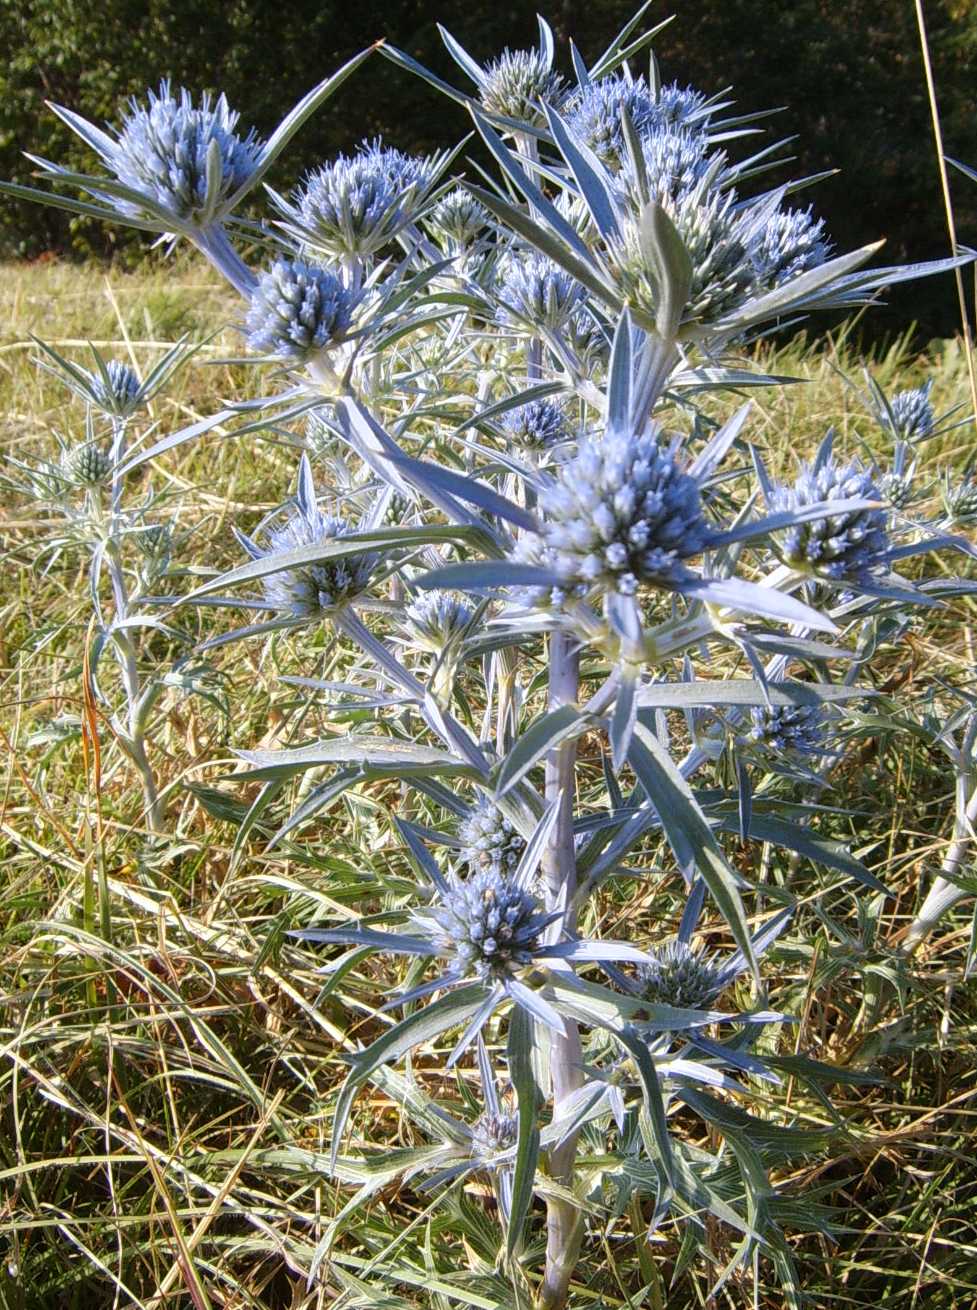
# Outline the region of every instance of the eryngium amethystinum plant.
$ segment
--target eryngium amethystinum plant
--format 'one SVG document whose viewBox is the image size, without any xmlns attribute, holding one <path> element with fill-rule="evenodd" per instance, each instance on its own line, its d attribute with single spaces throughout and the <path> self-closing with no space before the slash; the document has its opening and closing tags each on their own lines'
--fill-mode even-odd
<svg viewBox="0 0 977 1310">
<path fill-rule="evenodd" d="M 311 91 L 264 145 L 241 131 L 227 105 L 161 89 L 108 134 L 59 108 L 100 157 L 104 174 L 78 177 L 41 160 L 47 178 L 90 199 L 6 189 L 192 241 L 241 294 L 240 328 L 270 388 L 217 417 L 281 431 L 309 419 L 295 493 L 272 515 L 237 530 L 249 560 L 200 584 L 179 603 L 257 610 L 257 619 L 207 641 L 208 650 L 262 641 L 287 665 L 292 716 L 276 749 L 239 746 L 238 784 L 257 783 L 235 856 L 259 830 L 320 853 L 329 845 L 328 810 L 346 795 L 383 815 L 400 873 L 380 878 L 374 858 L 342 903 L 269 882 L 289 931 L 282 967 L 322 970 L 331 1005 L 351 984 L 364 1025 L 336 1103 L 325 1173 L 362 1184 L 341 1211 L 344 1223 L 398 1173 L 445 1201 L 449 1236 L 459 1188 L 480 1173 L 493 1180 L 485 1221 L 499 1224 L 493 1260 L 474 1256 L 463 1285 L 484 1304 L 560 1310 L 573 1298 L 575 1269 L 600 1260 L 608 1223 L 629 1224 L 638 1243 L 671 1222 L 683 1226 L 686 1256 L 711 1267 L 716 1226 L 740 1234 L 730 1268 L 771 1259 L 793 1306 L 798 1284 L 781 1222 L 820 1224 L 817 1210 L 791 1205 L 783 1165 L 796 1149 L 794 1113 L 776 1072 L 803 1044 L 790 1013 L 766 1008 L 794 908 L 790 883 L 765 883 L 771 850 L 816 859 L 842 879 L 885 893 L 862 862 L 804 828 L 804 786 L 820 798 L 843 748 L 836 730 L 871 691 L 865 666 L 888 632 L 905 630 L 949 585 L 894 571 L 908 557 L 970 544 L 900 513 L 881 488 L 912 466 L 878 470 L 826 438 L 812 462 L 771 475 L 754 445 L 762 431 L 726 394 L 779 381 L 757 373 L 749 340 L 811 310 L 867 305 L 890 283 L 948 270 L 970 256 L 907 267 L 867 268 L 878 247 L 837 254 L 815 212 L 789 203 L 795 184 L 759 184 L 777 148 L 739 157 L 748 117 L 722 118 L 730 103 L 637 71 L 650 39 L 641 10 L 591 65 L 574 50 L 571 75 L 558 70 L 553 33 L 541 18 L 539 46 L 477 62 L 445 31 L 445 45 L 476 90 L 457 90 L 393 47 L 380 52 L 465 106 L 500 176 L 441 183 L 453 154 L 415 160 L 379 142 L 321 164 L 274 204 L 256 269 L 237 246 L 229 220 L 294 132 L 369 52 Z M 433 1145 L 387 1154 L 373 1143 L 368 1171 L 349 1137 L 367 1087 L 378 1088 Z M 892 438 L 912 444 L 934 431 L 926 393 L 887 402 L 876 415 Z M 137 394 L 107 369 L 73 385 L 119 420 Z M 662 879 L 655 912 L 619 913 L 624 887 Z M 338 1220 L 308 1263 L 308 1276 L 350 1290 L 328 1262 Z M 359 1291 L 384 1300 L 397 1276 L 374 1254 Z M 157 441 L 146 458 L 200 434 L 206 423 Z M 101 453 L 85 450 L 71 466 L 101 475 Z M 449 1064 L 468 1099 L 446 1104 Z M 740 676 L 717 676 L 723 652 L 739 662 Z M 631 939 L 602 930 L 609 915 Z M 734 866 L 723 839 L 742 843 Z"/>
</svg>

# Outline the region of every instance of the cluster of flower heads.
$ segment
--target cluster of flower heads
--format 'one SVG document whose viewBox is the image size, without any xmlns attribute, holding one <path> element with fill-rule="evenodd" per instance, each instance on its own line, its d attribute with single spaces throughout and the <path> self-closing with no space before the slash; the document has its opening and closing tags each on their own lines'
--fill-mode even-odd
<svg viewBox="0 0 977 1310">
<path fill-rule="evenodd" d="M 681 1008 L 697 1009 L 708 1008 L 725 985 L 728 971 L 719 959 L 704 949 L 679 939 L 674 939 L 649 951 L 650 963 L 637 965 L 636 975 L 644 999 L 653 1004 L 663 1004 Z"/>
<path fill-rule="evenodd" d="M 439 952 L 448 956 L 452 973 L 458 977 L 477 977 L 487 981 L 497 981 L 532 963 L 540 943 L 540 933 L 553 916 L 544 912 L 536 897 L 491 864 L 463 880 L 454 880 L 427 913 L 434 926 L 434 940 Z"/>
<path fill-rule="evenodd" d="M 613 167 L 619 166 L 626 155 L 623 116 L 625 112 L 640 139 L 664 127 L 694 126 L 704 130 L 708 124 L 710 109 L 705 97 L 693 89 L 672 84 L 654 93 L 642 76 L 634 79 L 618 75 L 609 75 L 589 83 L 574 95 L 567 112 L 567 125 L 572 134 L 594 151 L 603 162 Z"/>
<path fill-rule="evenodd" d="M 289 203 L 278 197 L 274 198 L 285 217 L 282 227 L 308 249 L 328 258 L 368 257 L 390 243 L 406 224 L 415 220 L 442 164 L 439 159 L 409 155 L 375 141 L 363 144 L 352 156 L 342 154 L 308 175 Z"/>
<path fill-rule="evenodd" d="M 565 410 L 556 403 L 546 400 L 530 401 L 506 412 L 500 422 L 503 436 L 519 448 L 532 451 L 546 451 L 568 440 L 572 434 Z"/>
<path fill-rule="evenodd" d="M 788 753 L 810 755 L 823 753 L 826 748 L 826 736 L 829 720 L 828 711 L 821 705 L 796 705 L 778 707 L 762 706 L 751 709 L 751 727 L 739 738 L 743 744 L 770 754 Z"/>
<path fill-rule="evenodd" d="M 526 846 L 525 840 L 511 822 L 491 800 L 484 796 L 479 798 L 473 809 L 459 824 L 458 831 L 462 860 L 473 872 L 492 870 L 497 873 L 508 873 L 516 868 Z"/>
<path fill-rule="evenodd" d="M 411 644 L 436 656 L 441 654 L 449 644 L 459 636 L 471 622 L 474 612 L 465 599 L 456 593 L 436 590 L 421 591 L 404 610 L 404 623 L 407 636 Z"/>
<path fill-rule="evenodd" d="M 350 326 L 357 298 L 334 272 L 301 261 L 280 258 L 261 276 L 252 294 L 245 325 L 248 344 L 253 349 L 279 358 L 302 360 L 343 340 Z"/>
<path fill-rule="evenodd" d="M 517 546 L 521 560 L 549 568 L 560 578 L 552 599 L 559 600 L 557 593 L 583 595 L 594 588 L 632 596 L 641 584 L 668 589 L 683 585 L 691 576 L 683 561 L 704 552 L 714 535 L 703 513 L 699 483 L 680 463 L 678 438 L 669 446 L 660 445 L 656 431 L 640 435 L 611 429 L 600 440 L 588 439 L 540 493 L 541 534 L 524 537 Z"/>
<path fill-rule="evenodd" d="M 784 532 L 780 550 L 783 559 L 795 569 L 833 582 L 870 584 L 877 575 L 888 570 L 890 543 L 887 511 L 880 507 L 870 507 L 831 515 L 793 526 Z M 881 496 L 871 473 L 856 460 L 840 465 L 827 447 L 814 462 L 805 464 L 793 485 L 773 488 L 767 499 L 772 512 L 795 511 L 831 502 L 858 499 L 879 502 Z"/>
<path fill-rule="evenodd" d="M 230 109 L 223 94 L 213 101 L 206 94 L 196 106 L 189 92 L 178 88 L 174 94 L 168 80 L 162 81 L 158 93 L 148 92 L 148 105 L 133 99 L 105 159 L 121 184 L 148 197 L 155 204 L 184 221 L 212 221 L 225 202 L 247 182 L 257 167 L 261 146 L 253 131 L 241 136 L 237 130 L 239 115 Z M 209 194 L 210 164 L 214 151 L 219 162 L 217 195 Z M 138 218 L 144 211 L 134 201 L 112 200 L 122 211 Z"/>
</svg>

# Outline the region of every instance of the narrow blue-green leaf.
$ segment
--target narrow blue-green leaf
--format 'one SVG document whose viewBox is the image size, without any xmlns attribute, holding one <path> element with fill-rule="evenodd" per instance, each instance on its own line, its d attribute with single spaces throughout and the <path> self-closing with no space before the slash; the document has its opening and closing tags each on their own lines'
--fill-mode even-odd
<svg viewBox="0 0 977 1310">
<path fill-rule="evenodd" d="M 539 1150 L 539 1130 L 537 1116 L 537 1091 L 533 1068 L 534 1020 L 521 1007 L 515 1006 L 510 1017 L 507 1047 L 509 1076 L 516 1094 L 518 1115 L 517 1147 L 513 1173 L 511 1210 L 506 1238 L 507 1251 L 510 1257 L 516 1255 L 522 1243 L 522 1235 L 531 1204 Z"/>
<path fill-rule="evenodd" d="M 629 759 L 658 816 L 664 832 L 680 867 L 689 874 L 697 868 L 759 984 L 759 974 L 745 912 L 738 889 L 738 879 L 713 835 L 711 827 L 674 762 L 652 733 L 639 722 L 635 729 Z"/>
<path fill-rule="evenodd" d="M 587 730 L 590 716 L 574 704 L 566 704 L 537 718 L 519 737 L 512 748 L 499 765 L 495 778 L 495 793 L 499 798 L 510 790 L 557 745 L 571 736 L 578 736 Z"/>
</svg>

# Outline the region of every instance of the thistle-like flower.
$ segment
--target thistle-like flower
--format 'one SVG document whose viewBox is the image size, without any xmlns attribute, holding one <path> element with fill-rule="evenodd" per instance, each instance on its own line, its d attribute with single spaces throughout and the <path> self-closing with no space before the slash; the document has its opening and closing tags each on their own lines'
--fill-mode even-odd
<svg viewBox="0 0 977 1310">
<path fill-rule="evenodd" d="M 888 411 L 880 406 L 878 417 L 882 426 L 889 430 L 899 439 L 909 442 L 922 440 L 932 434 L 936 422 L 930 398 L 932 379 L 920 387 L 903 390 L 895 394 L 889 402 Z"/>
<path fill-rule="evenodd" d="M 122 361 L 111 360 L 106 363 L 107 378 L 96 372 L 89 373 L 94 405 L 107 415 L 120 417 L 131 415 L 141 404 L 141 382 L 132 367 Z"/>
<path fill-rule="evenodd" d="M 567 125 L 572 134 L 588 146 L 606 163 L 612 167 L 618 166 L 625 155 L 624 131 L 622 125 L 622 110 L 626 113 L 640 138 L 662 121 L 656 101 L 644 78 L 630 79 L 616 75 L 609 75 L 590 83 L 574 96 L 567 115 Z"/>
<path fill-rule="evenodd" d="M 246 319 L 247 340 L 252 349 L 283 359 L 302 360 L 341 342 L 350 326 L 357 298 L 333 272 L 300 261 L 281 258 L 263 274 L 253 292 Z"/>
<path fill-rule="evenodd" d="M 524 839 L 511 822 L 491 800 L 482 796 L 473 809 L 459 825 L 458 830 L 462 859 L 474 873 L 492 869 L 497 873 L 508 873 L 518 865 L 526 844 Z"/>
<path fill-rule="evenodd" d="M 728 980 L 721 961 L 711 953 L 686 941 L 675 939 L 649 951 L 651 962 L 637 967 L 636 974 L 643 997 L 651 1003 L 691 1009 L 708 1009 Z"/>
<path fill-rule="evenodd" d="M 424 225 L 441 245 L 453 250 L 467 249 L 490 224 L 490 216 L 484 206 L 463 187 L 457 187 L 442 197 L 433 207 L 424 220 Z"/>
<path fill-rule="evenodd" d="M 539 493 L 542 532 L 519 543 L 522 559 L 549 567 L 560 577 L 560 591 L 581 596 L 594 588 L 632 596 L 641 584 L 667 589 L 678 587 L 692 578 L 683 561 L 706 550 L 715 535 L 704 517 L 698 481 L 683 469 L 678 457 L 678 440 L 663 448 L 654 432 L 640 436 L 611 429 L 600 439 L 583 441 L 576 456 L 561 467 L 553 483 Z"/>
<path fill-rule="evenodd" d="M 771 290 L 822 264 L 831 256 L 831 244 L 826 238 L 823 220 L 815 218 L 810 208 L 805 210 L 788 208 L 775 210 L 759 228 L 750 252 L 758 286 L 764 290 Z"/>
<path fill-rule="evenodd" d="M 281 227 L 308 250 L 330 259 L 371 257 L 387 245 L 410 223 L 420 218 L 428 192 L 445 164 L 447 156 L 414 157 L 384 146 L 379 140 L 362 145 L 353 156 L 342 155 L 308 175 L 302 186 L 288 202 L 278 196 L 272 197 L 284 216 Z"/>
<path fill-rule="evenodd" d="M 261 580 L 268 606 L 282 614 L 297 618 L 313 617 L 356 599 L 369 585 L 380 558 L 375 552 L 365 550 L 316 563 L 295 565 L 267 575 Z M 253 559 L 267 559 L 306 547 L 327 546 L 353 533 L 356 529 L 344 519 L 323 514 L 318 506 L 308 457 L 302 456 L 294 508 L 288 514 L 283 525 L 267 533 L 267 547 L 262 547 L 242 532 L 236 531 L 238 539 Z"/>
<path fill-rule="evenodd" d="M 61 470 L 66 480 L 71 484 L 78 487 L 92 487 L 104 484 L 110 479 L 113 465 L 109 455 L 97 442 L 89 441 L 64 450 L 61 461 Z"/>
<path fill-rule="evenodd" d="M 690 258 L 692 273 L 682 321 L 687 325 L 708 325 L 742 305 L 751 297 L 757 283 L 750 257 L 751 237 L 748 214 L 738 209 L 733 196 L 698 186 L 662 200 L 663 207 L 676 229 Z M 628 302 L 642 318 L 654 320 L 662 295 L 655 268 L 649 263 L 639 216 L 630 216 L 622 223 L 620 235 L 611 241 L 609 251 L 610 270 Z"/>
<path fill-rule="evenodd" d="M 545 119 L 541 106 L 544 102 L 558 108 L 566 98 L 568 86 L 564 78 L 552 69 L 550 58 L 541 50 L 516 50 L 505 49 L 500 56 L 485 66 L 479 88 L 480 101 L 486 110 L 504 117 L 536 126 L 544 125 Z"/>
<path fill-rule="evenodd" d="M 488 1160 L 516 1145 L 518 1134 L 518 1120 L 516 1115 L 500 1110 L 493 1112 L 487 1109 L 473 1124 L 471 1134 L 471 1155 L 477 1161 Z"/>
<path fill-rule="evenodd" d="M 474 611 L 457 593 L 439 591 L 426 591 L 418 594 L 404 610 L 405 635 L 411 645 L 436 656 L 440 655 L 450 643 L 458 638 L 471 621 Z"/>
<path fill-rule="evenodd" d="M 823 754 L 827 748 L 826 740 L 829 717 L 824 707 L 817 705 L 773 706 L 754 707 L 751 711 L 751 727 L 740 738 L 743 745 L 768 753 Z"/>
<path fill-rule="evenodd" d="M 163 80 L 157 93 L 148 92 L 148 104 L 132 99 L 114 143 L 107 138 L 103 158 L 121 184 L 146 197 L 151 207 L 147 208 L 130 199 L 113 199 L 119 209 L 134 217 L 156 217 L 152 207 L 162 209 L 186 224 L 214 224 L 224 215 L 226 202 L 246 183 L 257 166 L 261 147 L 253 131 L 241 136 L 237 129 L 239 115 L 231 110 L 223 94 L 214 101 L 206 94 L 196 107 L 188 90 L 172 91 L 169 81 Z"/>
<path fill-rule="evenodd" d="M 548 450 L 570 438 L 571 430 L 566 413 L 561 406 L 546 400 L 536 400 L 507 411 L 500 421 L 504 437 L 520 448 L 537 452 Z"/>
<path fill-rule="evenodd" d="M 888 530 L 888 515 L 884 507 L 861 509 L 820 518 L 793 526 L 784 533 L 780 550 L 784 560 L 797 570 L 836 582 L 870 583 L 875 575 L 888 570 L 888 557 L 891 546 Z M 793 486 L 777 486 L 767 498 L 772 512 L 797 511 L 822 503 L 855 499 L 878 501 L 882 498 L 871 474 L 855 459 L 842 466 L 836 462 L 829 448 L 812 463 L 804 465 Z"/>
<path fill-rule="evenodd" d="M 585 291 L 581 284 L 551 261 L 539 255 L 521 257 L 511 256 L 503 265 L 498 293 L 503 320 L 517 322 L 532 330 L 561 331 L 585 301 Z"/>
<path fill-rule="evenodd" d="M 446 893 L 428 912 L 438 952 L 448 955 L 451 972 L 459 977 L 477 977 L 487 981 L 499 981 L 531 963 L 540 945 L 540 934 L 550 918 L 533 895 L 495 867 L 485 867 L 464 881 L 454 880 Z"/>
<path fill-rule="evenodd" d="M 944 475 L 942 498 L 947 518 L 952 523 L 968 522 L 977 517 L 977 481 L 971 472 L 953 482 L 948 473 Z"/>
</svg>

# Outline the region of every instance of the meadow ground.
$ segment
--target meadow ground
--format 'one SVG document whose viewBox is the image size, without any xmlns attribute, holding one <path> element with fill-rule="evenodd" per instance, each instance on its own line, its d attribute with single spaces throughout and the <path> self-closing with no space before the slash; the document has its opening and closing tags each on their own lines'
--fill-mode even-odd
<svg viewBox="0 0 977 1310">
<path fill-rule="evenodd" d="M 394 896 L 405 869 L 367 789 L 348 796 L 291 844 L 266 853 L 261 830 L 237 838 L 248 797 L 216 782 L 235 767 L 230 747 L 273 743 L 296 728 L 294 694 L 275 677 L 289 662 L 290 643 L 217 651 L 210 699 L 167 696 L 153 738 L 171 836 L 164 844 L 146 839 L 139 790 L 104 730 L 98 760 L 79 733 L 90 614 L 83 559 L 69 552 L 38 564 L 51 522 L 16 492 L 0 488 L 0 740 L 5 752 L 0 795 L 0 1304 L 6 1310 L 229 1306 L 269 1310 L 378 1304 L 359 1292 L 376 1258 L 396 1263 L 390 1306 L 507 1306 L 506 1284 L 490 1299 L 492 1234 L 463 1191 L 450 1218 L 413 1190 L 391 1185 L 329 1229 L 353 1190 L 327 1178 L 322 1168 L 343 1054 L 380 1022 L 368 999 L 338 978 L 327 986 L 282 937 L 298 904 L 347 905 L 366 866 Z M 925 739 L 863 731 L 832 773 L 824 831 L 850 843 L 892 895 L 839 887 L 804 861 L 762 868 L 801 899 L 805 923 L 780 961 L 780 1006 L 799 1016 L 795 1050 L 840 1068 L 829 1108 L 799 1079 L 788 1091 L 797 1125 L 835 1129 L 828 1147 L 779 1179 L 788 1192 L 802 1185 L 829 1209 L 835 1237 L 804 1238 L 795 1248 L 805 1290 L 819 1309 L 968 1310 L 977 1302 L 977 989 L 962 980 L 972 930 L 966 902 L 907 965 L 897 945 L 951 838 L 953 776 Z M 232 300 L 202 265 L 180 262 L 126 275 L 52 264 L 0 269 L 0 442 L 4 458 L 50 454 L 54 433 L 79 434 L 80 406 L 32 362 L 31 332 L 79 358 L 87 341 L 145 364 L 184 332 L 211 339 L 153 409 L 162 433 L 214 412 L 225 397 L 256 394 L 257 373 L 220 360 L 237 353 Z M 250 524 L 282 500 L 294 480 L 296 434 L 281 430 L 235 441 L 220 430 L 164 458 L 151 474 L 181 539 L 179 590 L 199 571 L 240 562 L 231 524 Z M 767 370 L 804 381 L 755 395 L 751 434 L 776 468 L 810 452 L 831 425 L 846 452 L 885 445 L 858 398 L 859 364 L 842 333 L 765 352 Z M 680 1244 L 668 1225 L 647 1245 L 622 1221 L 595 1220 L 573 1307 L 751 1306 L 752 1279 L 737 1274 L 711 1303 L 709 1270 L 682 1267 Z M 940 687 L 973 682 L 975 601 L 963 599 L 932 613 L 911 637 L 893 643 L 875 669 L 880 688 L 910 717 L 947 711 Z M 873 374 L 888 392 L 932 378 L 937 412 L 968 400 L 962 352 L 948 342 L 917 359 L 898 342 L 873 360 Z M 409 1128 L 379 1091 L 360 1102 L 358 1130 L 390 1144 L 409 1144 Z M 613 892 L 601 908 L 609 935 L 620 918 L 654 924 L 657 885 L 652 877 L 630 896 Z M 971 425 L 924 447 L 928 470 L 963 469 L 974 449 Z M 761 1261 L 758 1297 L 767 1310 L 785 1305 L 784 1294 Z M 332 1237 L 330 1280 L 307 1281 L 321 1243 Z M 162 633 L 146 639 L 141 657 L 165 665 L 173 653 Z M 320 668 L 341 657 L 321 634 L 311 638 Z M 716 1256 L 729 1255 L 728 1236 L 715 1233 Z M 182 620 L 199 637 L 204 617 Z"/>
</svg>

